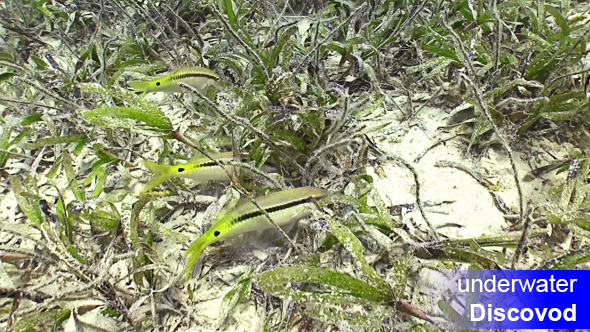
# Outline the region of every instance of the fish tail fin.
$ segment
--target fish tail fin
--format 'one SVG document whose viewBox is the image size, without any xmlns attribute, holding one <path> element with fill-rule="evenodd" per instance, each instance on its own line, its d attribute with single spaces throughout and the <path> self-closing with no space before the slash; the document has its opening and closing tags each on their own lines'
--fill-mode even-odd
<svg viewBox="0 0 590 332">
<path fill-rule="evenodd" d="M 137 91 L 143 92 L 147 92 L 149 90 L 150 86 L 149 82 L 134 81 L 130 81 L 129 84 L 129 86 L 133 89 Z"/>
<path fill-rule="evenodd" d="M 187 249 L 186 254 L 187 261 L 186 278 L 188 279 L 194 267 L 205 248 L 210 244 L 205 234 L 198 239 Z"/>
<path fill-rule="evenodd" d="M 145 160 L 140 161 L 140 163 L 151 172 L 160 175 L 166 176 L 170 175 L 170 166 L 166 165 L 159 164 L 151 161 Z"/>
<path fill-rule="evenodd" d="M 145 160 L 143 160 L 139 163 L 146 168 L 152 173 L 158 174 L 152 178 L 149 183 L 145 185 L 141 190 L 140 194 L 143 194 L 156 187 L 167 180 L 171 177 L 171 173 L 169 167 L 170 166 L 158 164 L 157 163 Z"/>
</svg>

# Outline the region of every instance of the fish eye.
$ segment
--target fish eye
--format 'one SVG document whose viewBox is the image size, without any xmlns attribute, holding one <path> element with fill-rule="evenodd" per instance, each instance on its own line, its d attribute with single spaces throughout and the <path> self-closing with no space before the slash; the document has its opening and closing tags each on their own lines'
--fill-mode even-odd
<svg viewBox="0 0 590 332">
<path fill-rule="evenodd" d="M 181 167 L 179 168 L 178 169 L 179 174 L 180 173 L 185 171 L 185 169 Z"/>
<path fill-rule="evenodd" d="M 160 82 L 156 82 L 156 85 L 159 86 L 162 84 Z"/>
<path fill-rule="evenodd" d="M 215 231 L 214 234 L 215 238 L 216 237 L 220 235 L 220 232 L 219 231 Z"/>
</svg>

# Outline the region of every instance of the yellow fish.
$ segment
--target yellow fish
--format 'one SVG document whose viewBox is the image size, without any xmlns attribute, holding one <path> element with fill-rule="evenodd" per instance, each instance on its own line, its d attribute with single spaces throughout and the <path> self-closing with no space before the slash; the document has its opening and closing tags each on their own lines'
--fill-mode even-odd
<svg viewBox="0 0 590 332">
<path fill-rule="evenodd" d="M 147 93 L 150 92 L 166 92 L 168 93 L 183 92 L 186 90 L 181 87 L 179 83 L 184 83 L 200 91 L 205 92 L 209 86 L 214 86 L 219 79 L 217 74 L 208 68 L 198 67 L 188 67 L 186 68 L 180 68 L 160 77 L 146 82 L 134 81 L 129 82 L 130 87 L 138 91 Z"/>
<path fill-rule="evenodd" d="M 249 200 L 238 204 L 233 208 L 222 211 L 217 217 L 212 227 L 194 242 L 187 250 L 187 278 L 201 254 L 210 244 L 251 231 L 263 231 L 274 227 L 265 214 Z M 308 187 L 302 187 L 280 191 L 255 199 L 258 205 L 267 212 L 278 226 L 284 226 L 310 215 L 312 211 L 316 207 L 314 201 L 328 196 L 329 192 L 320 188 Z"/>
<path fill-rule="evenodd" d="M 161 183 L 171 178 L 176 177 L 188 178 L 197 184 L 201 184 L 210 181 L 219 181 L 228 182 L 232 180 L 227 174 L 226 170 L 232 175 L 236 167 L 228 165 L 220 166 L 219 164 L 205 156 L 203 156 L 184 164 L 174 165 L 164 165 L 145 160 L 141 160 L 141 164 L 153 173 L 158 174 L 150 182 L 142 188 L 141 193 L 144 193 L 152 189 Z M 225 153 L 214 154 L 210 156 L 223 165 L 223 163 L 234 159 L 233 152 L 223 152 Z"/>
</svg>

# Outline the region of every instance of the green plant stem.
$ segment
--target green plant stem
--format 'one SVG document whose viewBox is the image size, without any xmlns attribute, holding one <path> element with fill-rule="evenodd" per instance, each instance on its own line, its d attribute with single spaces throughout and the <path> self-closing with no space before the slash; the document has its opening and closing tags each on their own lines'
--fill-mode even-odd
<svg viewBox="0 0 590 332">
<path fill-rule="evenodd" d="M 247 119 L 231 114 L 225 111 L 219 107 L 197 89 L 182 82 L 180 82 L 179 85 L 184 88 L 189 90 L 194 93 L 203 100 L 209 105 L 223 118 L 235 125 L 244 127 L 250 130 L 255 135 L 260 138 L 263 142 L 269 145 L 283 156 L 291 161 L 294 166 L 298 167 L 301 174 L 304 175 L 304 170 L 302 166 L 287 152 L 286 152 L 272 141 L 269 135 L 266 134 L 252 125 Z"/>
<path fill-rule="evenodd" d="M 210 7 L 217 17 L 223 24 L 230 33 L 246 50 L 256 61 L 258 66 L 261 68 L 267 81 L 269 77 L 269 73 L 267 72 L 271 68 L 267 68 L 257 52 L 247 43 L 245 42 L 231 26 L 219 11 L 213 3 Z"/>
<path fill-rule="evenodd" d="M 350 15 L 345 21 L 340 24 L 334 29 L 319 43 L 312 49 L 300 60 L 298 65 L 293 69 L 293 72 L 296 72 L 300 67 L 304 65 L 307 59 L 318 49 L 325 43 L 337 32 L 354 17 L 355 17 L 357 13 L 367 5 L 367 3 L 365 2 L 357 8 Z"/>
</svg>

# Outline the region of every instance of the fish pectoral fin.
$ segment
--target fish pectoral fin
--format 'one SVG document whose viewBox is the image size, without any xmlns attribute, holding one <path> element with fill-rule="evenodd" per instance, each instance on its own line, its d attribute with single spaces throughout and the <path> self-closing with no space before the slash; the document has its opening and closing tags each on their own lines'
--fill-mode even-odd
<svg viewBox="0 0 590 332">
<path fill-rule="evenodd" d="M 274 227 L 260 231 L 255 231 L 252 233 L 256 233 L 256 240 L 254 246 L 259 249 L 267 247 L 284 238 L 283 234 Z M 291 232 L 294 228 L 297 222 L 295 221 L 280 227 L 287 235 L 292 236 Z"/>
<path fill-rule="evenodd" d="M 297 223 L 297 221 L 293 221 L 283 226 L 280 226 L 281 230 L 282 228 L 284 232 L 285 230 L 285 233 L 289 234 L 293 229 Z"/>
</svg>

